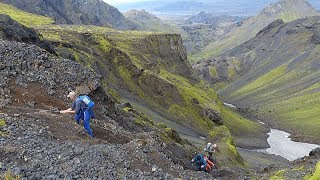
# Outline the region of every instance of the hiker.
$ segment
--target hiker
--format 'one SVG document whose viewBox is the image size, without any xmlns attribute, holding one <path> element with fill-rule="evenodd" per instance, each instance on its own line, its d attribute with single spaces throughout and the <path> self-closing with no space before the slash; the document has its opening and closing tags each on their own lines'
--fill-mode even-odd
<svg viewBox="0 0 320 180">
<path fill-rule="evenodd" d="M 205 160 L 204 159 L 203 155 L 201 154 L 197 154 L 195 158 L 191 160 L 191 163 L 195 163 L 197 170 L 198 171 L 206 171 L 207 164 Z"/>
<path fill-rule="evenodd" d="M 215 162 L 213 156 L 213 154 L 216 150 L 219 151 L 219 149 L 217 145 L 218 144 L 213 144 L 209 142 L 205 147 L 204 150 L 206 152 L 208 152 L 208 158 L 211 162 Z"/>
<path fill-rule="evenodd" d="M 73 102 L 71 108 L 70 108 L 66 110 L 60 111 L 60 113 L 65 114 L 75 114 L 75 116 L 74 117 L 78 125 L 79 123 L 80 125 L 80 120 L 83 120 L 83 125 L 85 129 L 89 135 L 92 140 L 93 136 L 93 133 L 91 128 L 90 127 L 90 118 L 94 118 L 94 114 L 92 108 L 94 105 L 93 101 L 87 96 L 86 95 L 78 96 L 77 96 L 76 92 L 72 91 L 66 96 L 71 99 Z"/>
</svg>

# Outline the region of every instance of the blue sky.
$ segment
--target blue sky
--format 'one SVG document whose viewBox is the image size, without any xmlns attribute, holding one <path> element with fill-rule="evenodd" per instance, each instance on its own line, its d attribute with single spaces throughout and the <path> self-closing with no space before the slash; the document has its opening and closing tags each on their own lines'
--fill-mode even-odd
<svg viewBox="0 0 320 180">
<path fill-rule="evenodd" d="M 145 1 L 151 1 L 149 0 L 102 0 L 109 4 L 113 5 L 117 4 L 126 3 L 138 2 Z"/>
</svg>

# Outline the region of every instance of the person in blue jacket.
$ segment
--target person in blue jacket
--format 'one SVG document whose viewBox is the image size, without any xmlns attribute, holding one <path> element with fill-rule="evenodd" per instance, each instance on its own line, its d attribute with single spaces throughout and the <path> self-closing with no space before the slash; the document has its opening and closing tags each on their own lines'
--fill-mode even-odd
<svg viewBox="0 0 320 180">
<path fill-rule="evenodd" d="M 76 92 L 72 91 L 66 96 L 71 99 L 73 102 L 71 108 L 70 108 L 66 110 L 60 111 L 60 113 L 65 114 L 75 114 L 75 116 L 74 117 L 78 125 L 79 123 L 80 125 L 80 120 L 84 120 L 83 124 L 85 129 L 89 135 L 92 140 L 93 136 L 93 132 L 90 126 L 90 119 L 95 117 L 92 109 L 94 105 L 93 101 L 87 96 L 86 95 L 82 96 L 77 96 Z"/>
<path fill-rule="evenodd" d="M 205 160 L 204 159 L 203 155 L 201 154 L 197 154 L 195 158 L 190 161 L 193 163 L 195 163 L 197 170 L 198 171 L 206 171 L 206 168 L 207 164 Z"/>
</svg>

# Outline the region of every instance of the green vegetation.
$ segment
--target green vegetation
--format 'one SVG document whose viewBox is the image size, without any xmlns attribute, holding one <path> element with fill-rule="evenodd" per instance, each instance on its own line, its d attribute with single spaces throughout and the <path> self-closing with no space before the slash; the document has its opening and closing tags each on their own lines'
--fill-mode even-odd
<svg viewBox="0 0 320 180">
<path fill-rule="evenodd" d="M 275 173 L 274 174 L 274 175 L 270 177 L 270 180 L 284 180 L 284 174 L 287 172 L 284 170 L 280 170 Z"/>
<path fill-rule="evenodd" d="M 6 124 L 5 120 L 1 119 L 0 120 L 0 127 L 5 126 L 3 125 L 7 125 Z"/>
<path fill-rule="evenodd" d="M 219 74 L 218 73 L 215 67 L 211 66 L 209 68 L 210 75 L 213 77 L 215 77 Z"/>
<path fill-rule="evenodd" d="M 241 135 L 248 134 L 248 136 L 252 136 L 254 137 L 261 133 L 262 129 L 263 131 L 261 124 L 258 123 L 254 121 L 247 119 L 236 113 L 225 107 L 221 107 L 221 117 L 223 120 L 225 125 L 227 125 L 231 131 L 232 132 L 237 135 Z"/>
<path fill-rule="evenodd" d="M 238 90 L 234 92 L 231 96 L 238 96 L 238 95 L 250 93 L 258 89 L 262 86 L 267 85 L 280 77 L 284 74 L 286 69 L 286 65 L 282 65 L 270 71 L 266 74 L 249 83 L 242 87 Z"/>
<path fill-rule="evenodd" d="M 1 119 L 0 120 L 0 127 L 7 125 L 6 124 L 5 120 Z M 0 137 L 5 135 L 5 133 L 1 131 L 0 132 Z"/>
<path fill-rule="evenodd" d="M 318 162 L 315 168 L 315 172 L 311 175 L 305 176 L 304 179 L 307 180 L 316 180 L 320 179 L 320 162 Z"/>
<path fill-rule="evenodd" d="M 48 17 L 46 17 L 29 13 L 26 12 L 18 9 L 10 5 L 0 3 L 0 14 L 4 14 L 8 15 L 13 19 L 24 25 L 29 27 L 41 25 L 48 25 L 53 23 L 54 21 L 54 20 Z"/>
<path fill-rule="evenodd" d="M 231 130 L 231 132 L 237 135 L 243 134 L 252 136 L 257 134 L 262 129 L 260 124 L 248 120 L 226 108 L 223 105 L 212 88 L 204 82 L 185 76 L 178 75 L 186 72 L 190 66 L 180 60 L 181 56 L 175 53 L 171 54 L 162 54 L 164 48 L 168 48 L 168 51 L 172 51 L 172 47 L 179 53 L 181 47 L 179 45 L 181 39 L 179 35 L 170 35 L 158 33 L 127 31 L 119 31 L 103 27 L 85 26 L 49 25 L 51 26 L 38 26 L 37 29 L 43 35 L 44 39 L 51 40 L 57 42 L 56 51 L 62 55 L 73 56 L 76 61 L 91 68 L 98 68 L 103 78 L 103 85 L 112 96 L 119 102 L 133 97 L 144 104 L 143 106 L 151 111 L 154 110 L 161 113 L 164 118 L 174 121 L 204 132 L 208 132 L 217 125 L 212 121 L 206 113 L 208 111 L 214 111 Z M 154 123 L 150 119 L 150 113 L 144 113 L 148 115 L 140 115 L 130 108 L 126 108 L 125 111 L 135 114 L 135 123 L 144 127 L 154 127 Z M 163 136 L 172 139 L 175 133 L 169 130 L 164 132 Z M 226 146 L 232 152 L 233 140 Z M 64 46 L 71 43 L 72 48 Z"/>
<path fill-rule="evenodd" d="M 229 164 L 231 160 L 231 162 L 234 167 L 234 165 L 238 166 L 243 167 L 245 166 L 244 162 L 242 158 L 239 154 L 236 148 L 235 142 L 231 135 L 230 131 L 229 131 L 228 127 L 223 125 L 223 126 L 214 127 L 210 132 L 207 140 L 210 142 L 214 142 L 218 145 L 219 149 L 219 151 L 215 153 L 217 157 L 217 162 L 218 160 L 219 164 L 225 164 L 223 165 Z M 229 157 L 229 160 L 226 160 L 225 157 Z"/>
</svg>

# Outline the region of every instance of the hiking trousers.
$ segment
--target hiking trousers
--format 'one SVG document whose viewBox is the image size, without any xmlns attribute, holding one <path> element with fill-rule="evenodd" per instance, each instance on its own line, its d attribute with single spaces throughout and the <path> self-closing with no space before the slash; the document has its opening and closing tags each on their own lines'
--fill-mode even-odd
<svg viewBox="0 0 320 180">
<path fill-rule="evenodd" d="M 93 134 L 92 130 L 90 126 L 90 120 L 92 116 L 94 119 L 94 115 L 92 109 L 88 109 L 86 110 L 81 110 L 74 116 L 76 117 L 74 117 L 78 125 L 79 123 L 80 125 L 80 120 L 83 120 L 83 125 L 85 129 L 91 138 L 93 138 Z"/>
</svg>

